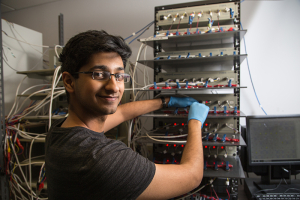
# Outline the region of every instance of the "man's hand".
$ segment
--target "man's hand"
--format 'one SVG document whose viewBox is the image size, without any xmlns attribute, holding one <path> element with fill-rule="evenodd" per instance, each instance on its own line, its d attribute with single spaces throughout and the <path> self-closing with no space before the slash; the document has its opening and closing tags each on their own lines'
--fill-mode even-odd
<svg viewBox="0 0 300 200">
<path fill-rule="evenodd" d="M 170 100 L 168 104 L 168 107 L 177 107 L 184 108 L 189 106 L 193 103 L 198 101 L 193 98 L 189 97 L 170 97 Z"/>
<path fill-rule="evenodd" d="M 203 126 L 203 125 L 207 117 L 209 111 L 209 107 L 203 104 L 196 102 L 195 102 L 191 104 L 189 111 L 188 118 L 188 123 L 190 119 L 195 119 L 201 122 L 202 124 L 202 128 Z"/>
</svg>

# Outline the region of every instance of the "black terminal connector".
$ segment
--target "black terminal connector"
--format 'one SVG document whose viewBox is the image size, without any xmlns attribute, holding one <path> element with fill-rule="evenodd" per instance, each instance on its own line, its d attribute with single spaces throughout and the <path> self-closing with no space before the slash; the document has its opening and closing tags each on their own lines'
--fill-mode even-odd
<svg viewBox="0 0 300 200">
<path fill-rule="evenodd" d="M 164 20 L 164 15 L 161 15 L 160 18 L 160 20 Z"/>
</svg>

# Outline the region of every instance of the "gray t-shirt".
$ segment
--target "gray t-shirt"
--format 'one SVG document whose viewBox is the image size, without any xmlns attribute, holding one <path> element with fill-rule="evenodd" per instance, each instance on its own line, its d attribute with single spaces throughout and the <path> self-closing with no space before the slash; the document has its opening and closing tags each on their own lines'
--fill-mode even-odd
<svg viewBox="0 0 300 200">
<path fill-rule="evenodd" d="M 47 188 L 49 200 L 71 199 L 74 200 L 78 199 L 82 200 L 105 199 L 135 199 L 146 189 L 153 179 L 155 172 L 155 165 L 147 159 L 143 157 L 129 148 L 122 142 L 106 138 L 104 133 L 98 133 L 83 127 L 60 128 L 65 119 L 55 121 L 46 137 L 46 155 L 45 164 L 46 168 Z"/>
</svg>

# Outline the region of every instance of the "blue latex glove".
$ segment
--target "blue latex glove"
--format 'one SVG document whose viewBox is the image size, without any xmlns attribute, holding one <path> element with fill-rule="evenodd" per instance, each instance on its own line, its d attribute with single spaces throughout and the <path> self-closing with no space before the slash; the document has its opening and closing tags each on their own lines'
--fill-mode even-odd
<svg viewBox="0 0 300 200">
<path fill-rule="evenodd" d="M 189 106 L 194 102 L 199 102 L 193 98 L 189 97 L 172 97 L 171 95 L 168 105 L 168 107 L 177 107 L 184 108 Z"/>
<path fill-rule="evenodd" d="M 195 119 L 201 122 L 202 124 L 202 128 L 203 126 L 203 125 L 207 117 L 209 111 L 209 107 L 205 105 L 200 103 L 194 102 L 190 107 L 188 117 L 188 123 L 190 119 Z"/>
</svg>

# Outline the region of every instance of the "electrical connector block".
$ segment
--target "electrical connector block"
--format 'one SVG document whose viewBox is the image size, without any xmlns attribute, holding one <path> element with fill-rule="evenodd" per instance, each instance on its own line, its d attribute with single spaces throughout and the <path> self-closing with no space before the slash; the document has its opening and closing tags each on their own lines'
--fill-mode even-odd
<svg viewBox="0 0 300 200">
<path fill-rule="evenodd" d="M 224 106 L 224 114 L 228 113 L 227 112 L 227 106 Z"/>
<path fill-rule="evenodd" d="M 225 170 L 228 171 L 230 170 L 229 163 L 229 161 L 224 162 L 226 163 L 226 167 Z"/>
<path fill-rule="evenodd" d="M 188 24 L 190 24 L 191 25 L 194 19 L 195 14 L 191 13 L 193 14 L 190 14 Z"/>
<path fill-rule="evenodd" d="M 149 88 L 150 89 L 160 89 L 160 87 L 157 87 L 156 82 L 152 83 L 155 85 Z"/>
<path fill-rule="evenodd" d="M 228 167 L 230 171 L 230 168 L 233 168 L 233 165 L 229 164 L 229 163 L 227 160 L 225 164 L 222 162 L 222 164 L 218 164 L 218 163 L 216 160 L 213 164 L 213 165 L 207 163 L 206 166 L 208 168 L 212 168 L 216 170 L 219 170 L 217 169 L 222 168 L 226 170 L 226 167 Z"/>
<path fill-rule="evenodd" d="M 232 8 L 230 8 L 230 18 L 233 18 L 234 14 L 234 12 Z"/>
<path fill-rule="evenodd" d="M 186 34 L 189 35 L 191 34 L 189 30 L 189 29 L 188 27 Z"/>
<path fill-rule="evenodd" d="M 216 160 L 215 163 L 214 169 L 217 170 L 218 170 L 218 162 Z"/>
<path fill-rule="evenodd" d="M 173 89 L 169 86 L 168 82 L 165 82 L 165 87 L 162 87 L 162 89 Z"/>
<path fill-rule="evenodd" d="M 206 141 L 210 140 L 209 139 L 210 132 L 209 134 L 208 132 L 205 138 Z"/>
<path fill-rule="evenodd" d="M 216 133 L 213 138 L 212 140 L 215 142 L 216 142 L 218 137 L 218 133 Z"/>
<path fill-rule="evenodd" d="M 223 137 L 222 139 L 219 137 L 216 138 L 216 140 L 214 140 L 214 137 L 210 136 L 210 138 L 209 136 L 207 140 L 207 135 L 205 138 L 206 141 L 220 141 L 224 142 L 222 141 Z M 230 142 L 238 142 L 241 140 L 233 138 L 229 138 L 225 136 L 225 141 Z"/>
<path fill-rule="evenodd" d="M 238 109 L 237 111 L 237 105 L 236 107 L 235 105 L 233 114 L 237 114 L 238 112 L 237 113 Z"/>
<path fill-rule="evenodd" d="M 223 142 L 227 141 L 226 140 L 226 134 L 224 134 L 221 140 Z"/>
</svg>

